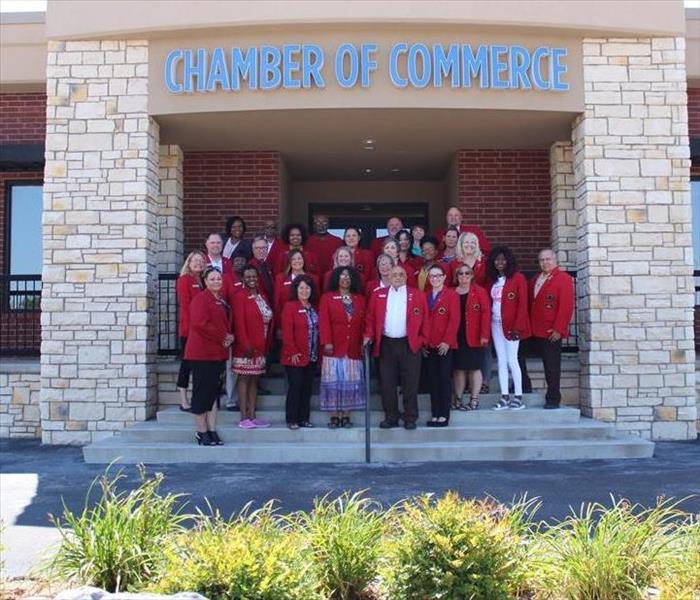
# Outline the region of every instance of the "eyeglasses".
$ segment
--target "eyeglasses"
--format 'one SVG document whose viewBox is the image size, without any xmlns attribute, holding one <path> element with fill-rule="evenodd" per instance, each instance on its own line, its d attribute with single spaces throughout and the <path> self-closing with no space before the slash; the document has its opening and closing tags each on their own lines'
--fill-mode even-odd
<svg viewBox="0 0 700 600">
<path fill-rule="evenodd" d="M 473 276 L 473 272 L 468 272 L 460 271 L 456 274 L 459 276 Z"/>
<path fill-rule="evenodd" d="M 433 273 L 428 275 L 431 278 L 441 278 L 445 277 L 445 274 L 443 273 Z"/>
</svg>

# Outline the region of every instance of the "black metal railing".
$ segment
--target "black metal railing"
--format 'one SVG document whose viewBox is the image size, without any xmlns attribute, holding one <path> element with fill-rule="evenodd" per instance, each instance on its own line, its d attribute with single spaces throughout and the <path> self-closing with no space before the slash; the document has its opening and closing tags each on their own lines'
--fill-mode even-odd
<svg viewBox="0 0 700 600">
<path fill-rule="evenodd" d="M 693 274 L 694 278 L 694 293 L 695 297 L 694 310 L 694 322 L 695 344 L 696 350 L 700 352 L 700 270 L 694 270 Z"/>
<path fill-rule="evenodd" d="M 41 275 L 20 275 L 0 274 L 0 355 L 17 355 L 28 356 L 40 354 L 41 338 L 41 319 L 40 315 L 41 293 Z"/>
<path fill-rule="evenodd" d="M 178 273 L 160 273 L 158 277 L 158 351 L 159 355 L 168 356 L 175 356 L 179 354 L 179 343 L 178 328 L 179 324 L 178 309 L 178 304 L 176 294 L 176 282 L 178 277 Z"/>
</svg>

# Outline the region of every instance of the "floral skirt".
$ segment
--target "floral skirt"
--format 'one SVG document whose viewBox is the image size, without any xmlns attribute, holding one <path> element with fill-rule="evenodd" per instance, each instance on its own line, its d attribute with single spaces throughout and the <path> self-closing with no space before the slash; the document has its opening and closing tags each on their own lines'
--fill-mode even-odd
<svg viewBox="0 0 700 600">
<path fill-rule="evenodd" d="M 347 411 L 363 409 L 367 401 L 363 361 L 354 359 L 329 357 L 324 356 L 322 362 L 320 393 L 320 408 L 324 411 Z"/>
<path fill-rule="evenodd" d="M 265 373 L 266 369 L 266 356 L 259 356 L 257 357 L 248 358 L 242 357 L 233 357 L 232 362 L 232 372 L 237 375 L 261 375 Z"/>
</svg>

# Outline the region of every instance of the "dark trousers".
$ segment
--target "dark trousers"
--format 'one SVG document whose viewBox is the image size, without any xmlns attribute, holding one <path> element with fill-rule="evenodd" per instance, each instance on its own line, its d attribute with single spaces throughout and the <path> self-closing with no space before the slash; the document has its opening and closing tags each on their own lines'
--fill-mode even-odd
<svg viewBox="0 0 700 600">
<path fill-rule="evenodd" d="M 179 388 L 188 388 L 189 384 L 191 369 L 190 363 L 184 359 L 184 353 L 187 337 L 180 337 L 180 359 L 181 361 L 176 386 Z"/>
<path fill-rule="evenodd" d="M 561 349 L 562 341 L 552 342 L 545 338 L 533 337 L 526 340 L 526 344 L 521 343 L 519 348 L 518 359 L 522 374 L 523 388 L 523 393 L 530 393 L 532 389 L 531 381 L 527 372 L 526 361 L 526 353 L 530 351 L 541 358 L 543 362 L 544 372 L 547 387 L 545 398 L 547 404 L 559 405 L 561 401 L 560 383 L 561 373 Z"/>
<path fill-rule="evenodd" d="M 399 412 L 398 403 L 397 386 L 401 383 L 403 400 L 403 420 L 408 423 L 417 421 L 418 411 L 417 394 L 421 368 L 421 352 L 414 353 L 410 350 L 407 338 L 389 338 L 383 335 L 382 339 L 379 360 L 379 368 L 381 384 L 382 401 L 386 420 L 396 424 L 401 416 Z"/>
<path fill-rule="evenodd" d="M 449 420 L 452 394 L 452 373 L 453 353 L 450 349 L 445 356 L 440 356 L 436 349 L 431 349 L 424 361 L 428 378 L 429 389 L 430 393 L 432 417 L 443 417 Z"/>
<path fill-rule="evenodd" d="M 285 366 L 288 383 L 288 389 L 286 399 L 286 422 L 289 424 L 297 424 L 310 421 L 310 400 L 312 393 L 313 380 L 317 363 L 313 362 L 303 367 Z"/>
</svg>

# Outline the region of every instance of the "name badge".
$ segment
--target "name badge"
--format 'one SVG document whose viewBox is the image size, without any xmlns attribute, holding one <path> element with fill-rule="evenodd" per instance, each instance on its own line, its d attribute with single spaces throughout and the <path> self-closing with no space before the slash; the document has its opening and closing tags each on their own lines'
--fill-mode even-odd
<svg viewBox="0 0 700 600">
<path fill-rule="evenodd" d="M 287 281 L 283 282 L 283 285 L 287 285 L 287 286 L 292 284 L 292 282 L 290 281 Z"/>
<path fill-rule="evenodd" d="M 384 298 L 383 299 L 387 298 L 387 295 L 385 294 L 378 294 L 379 299 L 380 298 Z"/>
</svg>

